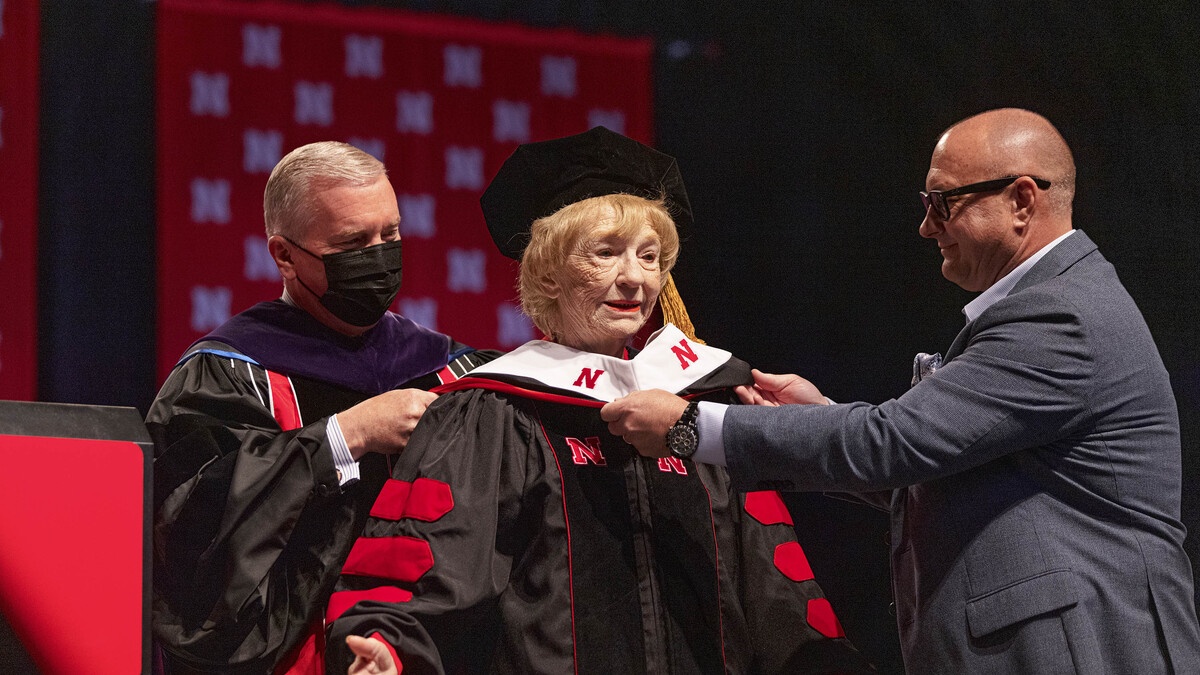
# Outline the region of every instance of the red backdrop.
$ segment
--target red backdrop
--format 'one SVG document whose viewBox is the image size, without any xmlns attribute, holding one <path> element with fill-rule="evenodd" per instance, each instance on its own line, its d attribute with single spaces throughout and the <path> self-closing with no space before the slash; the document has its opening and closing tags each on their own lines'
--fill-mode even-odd
<svg viewBox="0 0 1200 675">
<path fill-rule="evenodd" d="M 0 0 L 0 291 L 3 295 L 0 314 L 0 399 L 33 400 L 36 396 L 36 319 L 37 202 L 38 74 L 38 2 L 34 0 Z"/>
<path fill-rule="evenodd" d="M 511 348 L 535 336 L 533 326 L 516 310 L 515 264 L 499 255 L 486 232 L 477 201 L 485 186 L 517 144 L 581 132 L 599 123 L 648 143 L 652 127 L 652 42 L 394 11 L 353 9 L 330 5 L 162 0 L 158 16 L 158 359 L 161 379 L 188 345 L 236 311 L 280 295 L 281 284 L 264 242 L 261 196 L 270 170 L 282 155 L 301 144 L 321 140 L 345 140 L 379 157 L 386 164 L 400 204 L 404 245 L 404 283 L 396 308 L 414 320 L 477 347 Z"/>
</svg>

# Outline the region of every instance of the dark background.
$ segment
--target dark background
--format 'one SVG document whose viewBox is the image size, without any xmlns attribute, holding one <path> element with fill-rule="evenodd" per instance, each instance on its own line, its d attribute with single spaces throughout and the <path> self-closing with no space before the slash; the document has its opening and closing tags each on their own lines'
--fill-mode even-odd
<svg viewBox="0 0 1200 675">
<path fill-rule="evenodd" d="M 937 246 L 916 234 L 922 215 L 918 198 L 933 145 L 942 130 L 963 117 L 994 107 L 1027 107 L 1052 119 L 1075 152 L 1078 172 L 1075 224 L 1096 241 L 1142 309 L 1172 377 L 1183 426 L 1185 524 L 1199 524 L 1200 364 L 1193 317 L 1200 305 L 1200 236 L 1194 231 L 1200 142 L 1200 54 L 1196 11 L 1186 2 L 1093 3 L 949 2 L 887 3 L 570 1 L 417 0 L 368 4 L 656 38 L 657 147 L 679 158 L 699 230 L 686 243 L 676 277 L 701 337 L 766 370 L 802 373 L 835 400 L 883 402 L 907 389 L 914 352 L 944 351 L 963 323 L 960 308 L 973 297 L 941 278 Z M 137 406 L 144 414 L 155 392 L 153 34 L 154 2 L 58 0 L 42 4 L 41 228 L 40 257 L 40 400 Z M 852 639 L 888 673 L 901 670 L 891 615 L 883 513 L 817 496 L 789 497 L 805 550 Z M 1188 554 L 1200 561 L 1200 547 L 1189 537 Z"/>
</svg>

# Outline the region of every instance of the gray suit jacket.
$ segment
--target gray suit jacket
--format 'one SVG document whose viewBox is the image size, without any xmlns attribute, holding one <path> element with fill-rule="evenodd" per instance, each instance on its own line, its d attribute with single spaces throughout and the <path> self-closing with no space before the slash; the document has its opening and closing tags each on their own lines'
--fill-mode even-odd
<svg viewBox="0 0 1200 675">
<path fill-rule="evenodd" d="M 1181 545 L 1186 531 L 1180 520 L 1181 465 L 1178 417 L 1168 377 L 1143 318 L 1111 267 L 1084 233 L 1078 230 L 1037 262 L 1011 292 L 965 327 L 950 347 L 943 366 L 899 398 L 877 406 L 860 403 L 828 406 L 734 407 L 727 410 L 723 430 L 730 474 L 740 489 L 876 491 L 891 488 L 891 558 L 898 625 L 906 666 L 911 673 L 1200 673 L 1200 641 L 1189 561 Z"/>
</svg>

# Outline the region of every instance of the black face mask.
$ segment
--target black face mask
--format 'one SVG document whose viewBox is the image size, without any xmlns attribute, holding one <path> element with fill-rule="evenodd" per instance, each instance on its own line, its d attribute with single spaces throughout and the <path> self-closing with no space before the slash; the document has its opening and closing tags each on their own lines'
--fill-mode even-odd
<svg viewBox="0 0 1200 675">
<path fill-rule="evenodd" d="M 397 240 L 360 249 L 318 256 L 291 240 L 285 237 L 292 244 L 309 255 L 322 260 L 328 285 L 325 293 L 318 298 L 321 304 L 335 316 L 348 324 L 358 327 L 372 326 L 381 319 L 394 300 L 401 286 L 402 274 L 401 241 Z M 297 279 L 306 290 L 316 295 L 297 274 Z"/>
</svg>

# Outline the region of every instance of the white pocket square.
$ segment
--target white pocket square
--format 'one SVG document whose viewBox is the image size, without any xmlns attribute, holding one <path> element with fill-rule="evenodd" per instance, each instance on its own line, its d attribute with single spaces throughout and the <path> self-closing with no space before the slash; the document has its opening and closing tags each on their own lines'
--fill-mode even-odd
<svg viewBox="0 0 1200 675">
<path fill-rule="evenodd" d="M 913 364 L 913 374 L 910 386 L 914 386 L 923 379 L 933 374 L 942 364 L 942 357 L 940 353 L 929 354 L 925 353 L 919 353 L 914 357 Z"/>
</svg>

